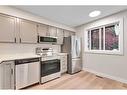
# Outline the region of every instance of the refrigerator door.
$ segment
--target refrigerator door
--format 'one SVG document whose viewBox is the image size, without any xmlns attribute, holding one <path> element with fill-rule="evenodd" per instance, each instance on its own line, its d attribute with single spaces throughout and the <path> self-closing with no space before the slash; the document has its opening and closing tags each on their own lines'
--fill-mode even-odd
<svg viewBox="0 0 127 95">
<path fill-rule="evenodd" d="M 76 37 L 77 36 L 72 36 L 71 40 L 72 44 L 71 43 L 72 54 L 72 58 L 79 58 L 80 56 L 81 51 L 80 48 L 81 48 L 80 43 L 80 38 Z"/>
<path fill-rule="evenodd" d="M 80 58 L 75 58 L 77 59 L 72 59 L 72 70 L 71 74 L 78 72 L 82 69 L 81 60 Z"/>
<path fill-rule="evenodd" d="M 76 56 L 79 57 L 80 57 L 81 53 L 81 43 L 80 38 L 77 38 L 76 41 Z"/>
<path fill-rule="evenodd" d="M 75 36 L 71 36 L 71 50 L 72 58 L 76 58 L 77 57 L 76 54 L 76 37 Z"/>
</svg>

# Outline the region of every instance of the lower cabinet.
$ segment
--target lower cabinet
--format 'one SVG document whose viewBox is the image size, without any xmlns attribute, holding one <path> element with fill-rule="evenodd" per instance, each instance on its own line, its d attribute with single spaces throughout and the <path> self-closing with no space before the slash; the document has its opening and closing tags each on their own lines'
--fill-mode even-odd
<svg viewBox="0 0 127 95">
<path fill-rule="evenodd" d="M 63 73 L 67 72 L 67 55 L 66 54 L 64 55 L 60 55 L 61 65 L 61 73 Z"/>
<path fill-rule="evenodd" d="M 7 89 L 5 90 L 10 89 L 14 89 L 14 61 L 5 61 L 7 62 L 2 62 L 0 65 L 0 89 Z"/>
<path fill-rule="evenodd" d="M 40 72 L 39 74 L 40 69 L 39 66 L 39 62 L 33 62 L 35 63 L 30 63 L 26 64 L 16 65 L 16 89 L 20 89 L 28 86 L 36 83 L 39 82 L 39 78 L 40 74 L 39 76 Z"/>
</svg>

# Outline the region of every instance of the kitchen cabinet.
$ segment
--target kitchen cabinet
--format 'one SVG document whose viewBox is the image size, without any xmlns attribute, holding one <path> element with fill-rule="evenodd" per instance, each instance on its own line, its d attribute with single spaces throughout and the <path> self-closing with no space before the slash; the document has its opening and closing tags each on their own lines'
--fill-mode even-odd
<svg viewBox="0 0 127 95">
<path fill-rule="evenodd" d="M 67 72 L 67 54 L 63 54 L 65 55 L 60 55 L 61 68 L 61 73 L 63 73 Z"/>
<path fill-rule="evenodd" d="M 15 41 L 15 18 L 10 16 L 0 14 L 0 42 L 9 42 L 14 43 Z"/>
<path fill-rule="evenodd" d="M 37 23 L 34 22 L 21 19 L 20 20 L 20 31 L 19 29 L 20 33 L 20 42 L 23 43 L 37 43 Z"/>
<path fill-rule="evenodd" d="M 49 26 L 48 36 L 52 37 L 56 37 L 57 35 L 57 28 L 52 26 Z"/>
<path fill-rule="evenodd" d="M 2 62 L 0 65 L 0 89 L 14 89 L 14 61 L 5 61 L 7 62 Z"/>
<path fill-rule="evenodd" d="M 12 43 L 37 43 L 38 38 L 36 37 L 41 36 L 56 37 L 57 39 L 57 44 L 63 44 L 63 37 L 67 37 L 71 35 L 74 35 L 70 33 L 70 31 L 61 29 L 51 26 L 37 23 L 32 21 L 27 20 L 18 18 L 17 17 L 7 16 L 9 15 L 0 14 L 0 42 L 5 43 L 7 42 Z"/>
<path fill-rule="evenodd" d="M 75 35 L 75 32 L 70 32 L 70 35 L 73 36 Z"/>
<path fill-rule="evenodd" d="M 38 35 L 41 36 L 48 36 L 49 34 L 48 33 L 49 29 L 48 31 L 48 26 L 43 24 L 39 24 L 37 29 L 38 31 Z"/>
<path fill-rule="evenodd" d="M 45 25 L 41 24 L 39 24 L 38 27 L 38 35 L 41 36 L 55 37 L 57 36 L 57 28 L 52 26 Z"/>
<path fill-rule="evenodd" d="M 57 44 L 63 44 L 63 41 L 64 33 L 63 29 L 57 28 Z"/>
<path fill-rule="evenodd" d="M 70 35 L 70 31 L 66 30 L 64 30 L 64 37 L 69 37 Z"/>
</svg>

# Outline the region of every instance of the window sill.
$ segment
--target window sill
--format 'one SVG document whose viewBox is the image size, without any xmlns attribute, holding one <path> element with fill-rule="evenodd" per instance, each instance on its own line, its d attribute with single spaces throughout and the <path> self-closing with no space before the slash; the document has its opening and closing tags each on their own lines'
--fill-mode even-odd
<svg viewBox="0 0 127 95">
<path fill-rule="evenodd" d="M 121 55 L 122 57 L 123 53 L 124 52 L 113 50 L 115 51 L 104 50 L 98 51 L 100 50 L 85 50 L 85 54 L 86 52 L 87 54 L 90 53 L 96 54 L 100 54 L 113 55 Z"/>
</svg>

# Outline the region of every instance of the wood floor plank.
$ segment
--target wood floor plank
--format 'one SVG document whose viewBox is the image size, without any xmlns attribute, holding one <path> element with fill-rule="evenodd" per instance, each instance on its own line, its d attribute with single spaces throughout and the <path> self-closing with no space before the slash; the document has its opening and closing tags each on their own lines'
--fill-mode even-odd
<svg viewBox="0 0 127 95">
<path fill-rule="evenodd" d="M 73 75 L 67 74 L 62 75 L 61 77 L 56 79 L 40 85 L 38 85 L 40 84 L 36 85 L 26 88 L 26 90 L 42 90 L 46 89 L 49 90 L 47 89 L 54 90 L 59 90 L 57 89 L 64 90 L 71 90 L 76 89 L 74 90 L 78 89 L 76 90 L 83 89 L 127 89 L 127 84 L 122 83 L 117 81 L 106 78 L 97 77 L 97 76 L 91 73 L 83 71 L 80 72 Z"/>
</svg>

